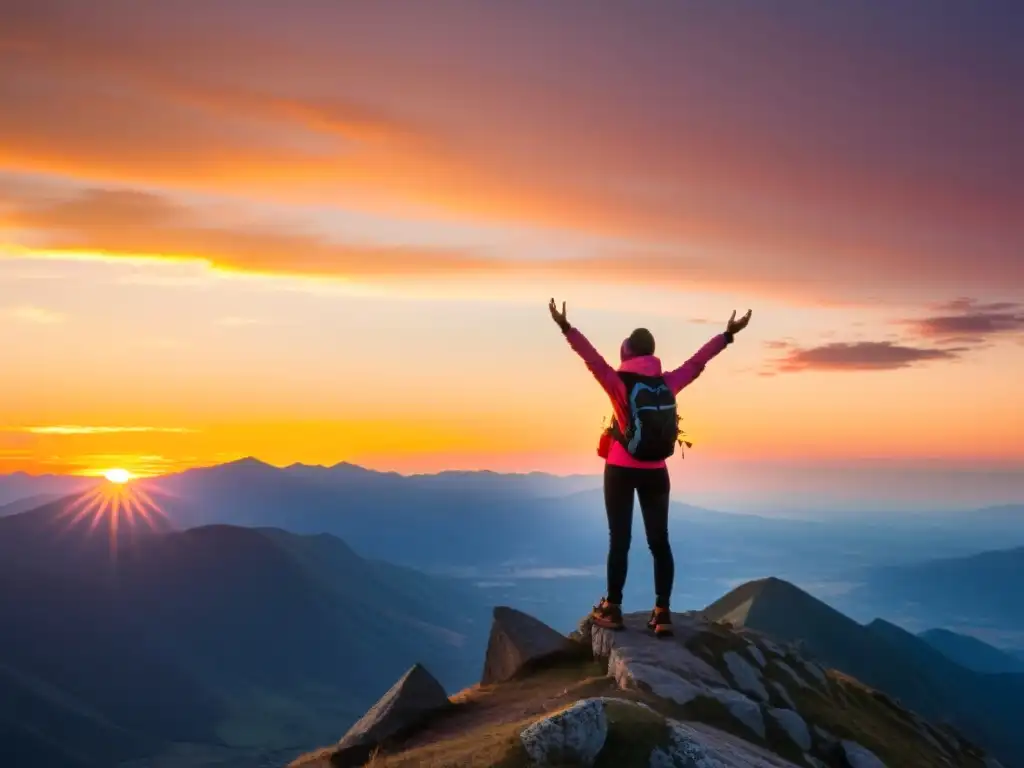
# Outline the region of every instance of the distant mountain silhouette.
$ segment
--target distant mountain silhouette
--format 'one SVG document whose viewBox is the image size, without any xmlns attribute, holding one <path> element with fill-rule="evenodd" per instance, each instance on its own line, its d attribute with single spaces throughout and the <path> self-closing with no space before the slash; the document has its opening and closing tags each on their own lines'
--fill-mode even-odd
<svg viewBox="0 0 1024 768">
<path fill-rule="evenodd" d="M 979 627 L 996 626 L 1002 629 L 1024 629 L 1024 546 L 1011 549 L 990 551 L 967 557 L 937 560 L 911 565 L 877 568 L 869 573 L 865 584 L 856 594 L 856 599 L 887 608 L 892 612 L 912 612 L 916 615 L 925 614 L 930 623 L 945 623 L 972 624 Z"/>
<path fill-rule="evenodd" d="M 576 522 L 585 516 L 593 520 L 593 511 L 542 496 L 560 480 L 549 475 L 531 484 L 488 474 L 461 479 L 454 475 L 412 476 L 374 472 L 350 465 L 325 468 L 296 465 L 280 469 L 251 458 L 138 482 L 136 486 L 148 492 L 181 528 L 216 523 L 250 526 L 277 527 L 297 533 L 332 533 L 350 542 L 365 555 L 419 567 L 443 567 L 484 563 L 492 565 L 519 558 L 564 558 L 566 552 L 577 549 L 586 533 Z M 605 535 L 593 524 L 590 535 L 597 547 Z"/>
<path fill-rule="evenodd" d="M 1010 672 L 1015 673 L 1024 672 L 1024 659 L 994 647 L 974 637 L 958 633 L 942 628 L 928 630 L 917 635 L 955 662 L 976 672 L 993 674 Z"/>
<path fill-rule="evenodd" d="M 1024 504 L 1007 504 L 954 513 L 940 513 L 934 518 L 943 522 L 953 520 L 987 527 L 1004 526 L 1019 530 L 1024 528 Z"/>
<path fill-rule="evenodd" d="M 304 537 L 281 531 L 214 525 L 179 531 L 119 527 L 115 559 L 106 518 L 93 529 L 88 514 L 72 525 L 68 510 L 78 496 L 0 520 L 0 703 L 0 764 L 48 766 L 108 766 L 119 760 L 151 754 L 173 741 L 215 746 L 303 749 L 346 728 L 410 663 L 430 663 L 444 683 L 457 689 L 475 677 L 486 638 L 488 612 L 469 587 L 360 557 L 338 539 L 327 535 Z"/>
<path fill-rule="evenodd" d="M 69 494 L 65 493 L 42 493 L 16 499 L 0 506 L 0 517 L 5 517 L 34 509 L 61 498 Z"/>
<path fill-rule="evenodd" d="M 60 496 L 82 491 L 93 487 L 100 483 L 102 479 L 79 476 L 45 474 L 43 475 L 33 475 L 22 472 L 0 475 L 0 514 L 2 514 L 2 507 L 18 500 L 36 496 Z"/>
<path fill-rule="evenodd" d="M 348 462 L 341 462 L 332 466 L 294 464 L 283 468 L 283 472 L 306 479 L 329 483 L 349 484 L 359 482 L 399 481 L 416 488 L 440 490 L 450 490 L 507 494 L 512 493 L 538 498 L 562 496 L 579 491 L 600 488 L 601 481 L 598 475 L 583 475 L 561 476 L 540 472 L 518 473 L 500 473 L 488 470 L 474 470 L 470 471 L 448 470 L 436 473 L 422 473 L 409 475 L 371 470 Z"/>
<path fill-rule="evenodd" d="M 568 567 L 590 566 L 601 559 L 607 536 L 599 478 L 561 478 L 545 474 L 507 475 L 489 472 L 446 472 L 435 475 L 404 475 L 371 471 L 348 463 L 326 468 L 294 465 L 281 469 L 250 458 L 138 482 L 181 528 L 216 523 L 280 528 L 299 533 L 330 533 L 344 539 L 364 555 L 427 570 L 498 569 L 507 564 L 541 564 Z M 779 547 L 814 557 L 821 547 L 814 535 L 825 530 L 825 524 L 722 513 L 674 503 L 670 526 L 678 539 L 680 558 L 705 557 L 723 547 L 752 562 Z"/>
<path fill-rule="evenodd" d="M 864 627 L 791 584 L 772 578 L 745 583 L 705 608 L 702 614 L 712 620 L 760 631 L 780 641 L 798 643 L 823 662 L 891 695 L 929 719 L 954 723 L 969 736 L 997 754 L 1007 764 L 1022 764 L 1017 757 L 1024 749 L 1024 735 L 1018 725 L 1024 718 L 1024 675 L 981 675 L 957 664 L 922 639 L 890 623 L 878 619 Z"/>
</svg>

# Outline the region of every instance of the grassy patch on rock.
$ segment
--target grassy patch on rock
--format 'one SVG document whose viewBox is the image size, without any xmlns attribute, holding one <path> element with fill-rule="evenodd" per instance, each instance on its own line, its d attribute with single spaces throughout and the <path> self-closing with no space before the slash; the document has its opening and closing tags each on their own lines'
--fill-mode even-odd
<svg viewBox="0 0 1024 768">
<path fill-rule="evenodd" d="M 489 686 L 475 685 L 449 698 L 453 706 L 443 714 L 431 719 L 422 727 L 379 748 L 368 765 L 378 768 L 442 768 L 482 768 L 486 767 L 517 768 L 529 764 L 519 740 L 519 733 L 531 723 L 583 698 L 606 695 L 614 691 L 614 682 L 605 675 L 606 669 L 588 654 L 582 652 L 553 658 L 532 668 L 528 676 Z M 329 747 L 298 758 L 288 768 L 333 768 L 334 749 Z"/>
<path fill-rule="evenodd" d="M 652 753 L 655 748 L 668 746 L 671 741 L 671 730 L 664 716 L 657 712 L 632 702 L 624 701 L 606 701 L 605 710 L 608 721 L 608 734 L 605 744 L 593 768 L 621 768 L 625 766 L 642 766 L 648 764 Z"/>
<path fill-rule="evenodd" d="M 708 624 L 698 633 L 687 639 L 684 644 L 691 652 L 707 661 L 715 668 L 727 675 L 726 666 L 722 660 L 723 655 L 730 651 L 737 652 L 754 666 L 759 668 L 756 662 L 747 650 L 748 644 L 746 640 L 736 632 L 718 624 Z"/>
<path fill-rule="evenodd" d="M 874 695 L 873 690 L 854 680 L 846 681 L 843 676 L 834 676 L 830 682 L 842 690 L 845 706 L 838 705 L 836 696 L 825 697 L 815 691 L 792 686 L 790 692 L 797 704 L 800 712 L 808 723 L 820 726 L 840 739 L 849 739 L 862 745 L 873 752 L 888 765 L 903 768 L 935 768 L 952 764 L 968 768 L 982 768 L 983 763 L 975 757 L 962 753 L 950 755 L 950 763 L 943 756 L 901 709 L 894 706 L 893 702 Z"/>
<path fill-rule="evenodd" d="M 378 753 L 366 764 L 369 768 L 525 768 L 531 764 L 518 735 L 536 718 L 528 718 L 517 722 L 505 724 L 497 728 L 480 727 L 446 740 L 394 755 Z"/>
</svg>

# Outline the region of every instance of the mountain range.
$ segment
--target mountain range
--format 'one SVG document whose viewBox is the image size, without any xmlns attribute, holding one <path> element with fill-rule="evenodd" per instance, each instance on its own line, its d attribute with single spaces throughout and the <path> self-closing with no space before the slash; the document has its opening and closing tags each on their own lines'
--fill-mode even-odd
<svg viewBox="0 0 1024 768">
<path fill-rule="evenodd" d="M 849 599 L 868 605 L 875 611 L 904 617 L 920 625 L 962 628 L 979 637 L 989 637 L 1003 647 L 1024 647 L 1024 547 L 1013 547 L 953 558 L 930 559 L 923 562 L 880 567 L 868 571 L 861 586 L 849 595 Z"/>
<path fill-rule="evenodd" d="M 882 691 L 934 722 L 949 721 L 1008 764 L 1021 765 L 1020 755 L 1024 753 L 1024 735 L 1019 727 L 1024 718 L 1024 674 L 982 674 L 960 665 L 926 641 L 889 622 L 878 619 L 866 625 L 858 623 L 791 584 L 773 577 L 746 583 L 707 607 L 702 613 L 707 619 L 759 631 L 781 642 L 795 642 L 824 663 Z"/>
<path fill-rule="evenodd" d="M 445 685 L 458 690 L 479 673 L 477 649 L 486 641 L 487 613 L 476 592 L 463 584 L 360 557 L 339 539 L 328 535 L 303 536 L 276 529 L 213 525 L 175 531 L 154 515 L 152 525 L 122 523 L 116 532 L 110 528 L 110 513 L 76 515 L 88 506 L 76 495 L 0 521 L 0 700 L 0 766 L 104 766 L 186 744 L 233 750 L 302 750 L 350 724 L 410 663 L 429 662 Z"/>
<path fill-rule="evenodd" d="M 998 649 L 974 637 L 939 628 L 917 633 L 919 637 L 949 658 L 962 666 L 977 672 L 986 674 L 1007 673 L 1024 673 L 1024 658 L 1009 652 Z"/>
<path fill-rule="evenodd" d="M 528 604 L 539 618 L 567 631 L 574 623 L 580 603 L 596 600 L 602 589 L 606 537 L 600 477 L 453 471 L 430 475 L 406 475 L 371 470 L 345 462 L 329 467 L 296 464 L 281 468 L 250 458 L 132 482 L 131 486 L 148 494 L 177 528 L 217 524 L 279 528 L 301 534 L 329 533 L 344 540 L 363 556 L 442 575 L 467 577 L 487 586 L 488 601 Z M 689 608 L 704 605 L 738 582 L 771 574 L 797 583 L 862 622 L 878 616 L 893 618 L 918 631 L 939 625 L 974 634 L 1003 648 L 1024 648 L 1024 636 L 1018 637 L 991 611 L 981 624 L 958 625 L 955 612 L 928 609 L 929 601 L 894 600 L 887 587 L 894 573 L 876 570 L 890 566 L 915 566 L 925 560 L 961 557 L 1000 547 L 1024 545 L 1024 517 L 1012 506 L 972 512 L 843 519 L 798 520 L 714 511 L 673 502 L 669 531 L 678 564 L 678 601 Z M 0 485 L 29 494 L 0 507 L 0 514 L 24 511 L 54 498 L 67 483 L 97 483 L 95 479 L 18 475 L 0 477 Z M 642 533 L 635 531 L 626 601 L 650 601 L 651 559 L 642 556 Z M 977 584 L 981 594 L 998 590 Z"/>
<path fill-rule="evenodd" d="M 51 474 L 35 475 L 22 472 L 16 472 L 9 474 L 0 474 L 0 515 L 5 514 L 5 507 L 15 502 L 35 497 L 37 504 L 46 500 L 91 489 L 102 482 L 97 478 Z"/>
<path fill-rule="evenodd" d="M 582 475 L 563 477 L 541 473 L 513 474 L 450 471 L 431 475 L 408 475 L 370 470 L 345 462 L 329 467 L 294 464 L 281 469 L 251 458 L 134 482 L 154 498 L 180 528 L 213 523 L 278 527 L 300 533 L 331 533 L 348 541 L 362 554 L 425 569 L 493 568 L 502 563 L 590 566 L 605 537 L 600 476 Z M 775 572 L 778 564 L 763 557 L 766 553 L 784 550 L 783 563 L 829 565 L 838 572 L 871 565 L 909 563 L 928 557 L 952 557 L 1024 542 L 1024 514 L 1015 515 L 1012 507 L 973 512 L 848 520 L 800 520 L 719 512 L 674 502 L 670 525 L 684 557 L 720 559 L 723 546 L 753 567 Z M 0 511 L 0 515 L 31 508 L 25 497 L 36 496 L 39 503 L 68 493 L 67 484 L 96 483 L 93 479 L 19 475 L 0 476 L 0 504 L 16 504 Z M 430 547 L 420 546 L 425 536 L 433 540 Z M 994 528 L 977 523 L 992 518 Z"/>
<path fill-rule="evenodd" d="M 485 562 L 498 553 L 558 557 L 558 547 L 603 547 L 603 526 L 593 524 L 592 490 L 552 499 L 548 479 L 525 481 L 484 475 L 463 483 L 457 475 L 399 478 L 358 468 L 273 468 L 253 460 L 116 487 L 104 484 L 0 519 L 0 614 L 11 629 L 0 634 L 0 765 L 109 766 L 128 759 L 189 752 L 188 765 L 203 765 L 204 756 L 293 754 L 336 737 L 412 663 L 425 662 L 451 692 L 478 678 L 488 620 L 484 594 L 467 581 L 438 577 L 387 562 L 389 553 L 424 562 Z M 706 607 L 705 617 L 801 644 L 826 663 L 885 692 L 933 720 L 947 719 L 1000 756 L 1021 754 L 1024 743 L 1015 726 L 1024 715 L 1024 674 L 977 668 L 994 654 L 934 632 L 920 638 L 886 621 L 857 622 L 790 583 L 771 578 L 749 581 Z M 688 557 L 704 545 L 738 539 L 737 552 L 754 552 L 811 531 L 788 551 L 810 553 L 828 537 L 824 525 L 688 509 L 683 522 L 692 536 Z M 1007 579 L 1014 575 L 1003 565 L 980 573 Z M 350 530 L 359 546 L 333 535 Z M 978 591 L 991 584 L 981 577 L 971 582 Z"/>
</svg>

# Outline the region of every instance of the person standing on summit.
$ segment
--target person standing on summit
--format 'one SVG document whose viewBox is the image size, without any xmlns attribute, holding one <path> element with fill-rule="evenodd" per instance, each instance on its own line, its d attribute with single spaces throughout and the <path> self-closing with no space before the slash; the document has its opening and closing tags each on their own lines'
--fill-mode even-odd
<svg viewBox="0 0 1024 768">
<path fill-rule="evenodd" d="M 567 321 L 565 301 L 560 312 L 553 298 L 548 309 L 570 345 L 580 357 L 611 399 L 614 414 L 611 426 L 602 433 L 597 454 L 606 460 L 604 472 L 604 495 L 609 531 L 609 549 L 607 563 L 607 594 L 594 606 L 591 617 L 596 625 L 611 629 L 623 629 L 622 603 L 632 531 L 634 495 L 639 499 L 648 545 L 653 556 L 656 602 L 647 626 L 658 636 L 672 635 L 670 602 L 674 579 L 674 562 L 668 536 L 670 478 L 665 460 L 674 454 L 679 435 L 676 395 L 699 376 L 708 362 L 720 353 L 750 321 L 752 310 L 737 320 L 734 310 L 724 333 L 715 336 L 679 367 L 663 373 L 659 358 L 655 356 L 655 339 L 648 329 L 638 328 L 621 344 L 619 369 L 612 368 L 577 328 Z"/>
</svg>

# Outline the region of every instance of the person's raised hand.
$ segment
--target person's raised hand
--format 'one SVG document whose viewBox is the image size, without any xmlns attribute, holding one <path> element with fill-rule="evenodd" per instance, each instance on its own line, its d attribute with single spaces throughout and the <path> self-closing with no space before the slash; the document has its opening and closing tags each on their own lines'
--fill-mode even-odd
<svg viewBox="0 0 1024 768">
<path fill-rule="evenodd" d="M 734 335 L 746 328 L 749 323 L 752 314 L 752 310 L 748 310 L 746 314 L 737 320 L 736 317 L 736 311 L 734 310 L 730 319 L 727 325 L 727 332 Z"/>
<path fill-rule="evenodd" d="M 554 321 L 563 331 L 567 331 L 570 327 L 566 314 L 566 305 L 564 301 L 562 303 L 562 308 L 560 313 L 558 309 L 555 300 L 552 298 L 549 303 L 549 310 Z"/>
</svg>

